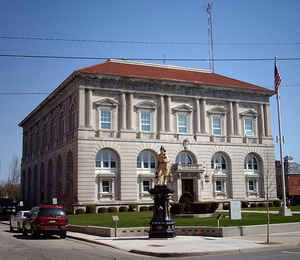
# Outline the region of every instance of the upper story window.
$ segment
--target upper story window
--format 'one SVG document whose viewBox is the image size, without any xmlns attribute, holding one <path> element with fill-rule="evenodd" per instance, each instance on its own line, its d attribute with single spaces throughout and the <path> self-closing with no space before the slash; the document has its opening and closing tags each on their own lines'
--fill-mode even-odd
<svg viewBox="0 0 300 260">
<path fill-rule="evenodd" d="M 96 168 L 109 169 L 115 169 L 117 165 L 117 160 L 116 156 L 114 152 L 108 149 L 103 149 L 97 153 L 96 158 L 95 164 Z"/>
<path fill-rule="evenodd" d="M 180 134 L 185 134 L 189 133 L 191 128 L 192 128 L 190 125 L 190 118 L 192 110 L 192 107 L 189 105 L 183 104 L 185 105 L 180 105 L 176 107 L 175 106 L 172 110 L 175 117 L 174 117 L 176 124 L 177 133 Z"/>
<path fill-rule="evenodd" d="M 257 134 L 257 118 L 258 114 L 257 113 L 254 109 L 251 109 L 240 113 L 240 116 L 242 120 L 244 126 L 243 131 L 243 135 L 247 137 L 255 137 Z"/>
<path fill-rule="evenodd" d="M 182 151 L 184 152 L 180 152 L 177 157 L 176 160 L 176 164 L 185 165 L 189 165 L 193 164 L 193 160 L 190 154 L 186 152 Z"/>
<path fill-rule="evenodd" d="M 108 130 L 112 129 L 112 111 L 109 109 L 105 108 L 101 108 L 99 112 L 100 117 L 99 120 L 100 123 L 99 126 L 100 129 Z"/>
<path fill-rule="evenodd" d="M 254 120 L 252 119 L 245 119 L 244 122 L 244 130 L 245 136 L 254 136 Z"/>
<path fill-rule="evenodd" d="M 227 168 L 226 161 L 224 157 L 221 153 L 216 153 L 213 157 L 211 161 L 211 168 L 217 170 L 226 170 Z"/>
<path fill-rule="evenodd" d="M 156 167 L 156 162 L 155 157 L 153 153 L 149 151 L 143 151 L 141 152 L 140 152 L 137 158 L 137 168 L 140 169 L 154 170 Z"/>
<path fill-rule="evenodd" d="M 252 154 L 251 154 L 247 155 L 247 156 L 245 160 L 244 168 L 245 170 L 255 172 L 253 171 L 258 171 L 258 161 L 256 157 Z"/>
<path fill-rule="evenodd" d="M 151 112 L 149 111 L 141 111 L 140 114 L 140 130 L 143 132 L 148 132 L 152 131 L 152 119 Z"/>
<path fill-rule="evenodd" d="M 221 117 L 217 115 L 213 115 L 212 118 L 212 134 L 215 135 L 222 135 L 222 124 Z"/>
<path fill-rule="evenodd" d="M 118 102 L 113 99 L 109 98 L 105 98 L 93 103 L 96 113 L 96 127 L 101 130 L 112 130 L 116 128 L 116 122 L 115 124 L 116 118 L 116 113 L 118 105 Z"/>
<path fill-rule="evenodd" d="M 155 102 L 151 101 L 142 101 L 135 105 L 134 108 L 136 112 L 136 128 L 139 132 L 150 133 L 154 131 L 155 131 L 156 127 L 155 123 L 156 121 L 156 113 L 157 105 Z"/>
<path fill-rule="evenodd" d="M 178 113 L 177 118 L 177 129 L 178 133 L 187 133 L 188 131 L 188 114 L 184 113 Z"/>
</svg>

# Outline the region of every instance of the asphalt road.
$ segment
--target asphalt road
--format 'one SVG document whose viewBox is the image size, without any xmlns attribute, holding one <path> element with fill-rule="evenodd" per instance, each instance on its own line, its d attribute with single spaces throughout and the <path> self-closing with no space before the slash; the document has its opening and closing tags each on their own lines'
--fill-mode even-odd
<svg viewBox="0 0 300 260">
<path fill-rule="evenodd" d="M 0 260 L 21 260 L 19 259 L 26 260 L 30 259 L 39 260 L 59 260 L 63 259 L 80 260 L 87 260 L 91 259 L 104 260 L 120 260 L 159 259 L 156 257 L 144 256 L 133 254 L 103 246 L 94 244 L 71 239 L 60 239 L 54 236 L 49 238 L 43 238 L 37 239 L 25 238 L 19 233 L 13 233 L 9 232 L 9 226 L 0 223 Z M 198 259 L 205 260 L 273 260 L 300 260 L 300 248 L 295 249 L 285 250 L 277 250 L 261 252 L 240 253 L 224 255 L 216 255 L 173 258 L 164 258 L 167 259 L 175 259 L 194 260 Z"/>
</svg>

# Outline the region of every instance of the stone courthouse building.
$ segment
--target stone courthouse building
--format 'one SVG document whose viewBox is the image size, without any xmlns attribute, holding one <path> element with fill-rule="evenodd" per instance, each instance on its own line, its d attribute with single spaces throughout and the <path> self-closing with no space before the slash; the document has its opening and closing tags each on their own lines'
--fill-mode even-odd
<svg viewBox="0 0 300 260">
<path fill-rule="evenodd" d="M 75 71 L 66 79 L 38 106 L 19 124 L 23 129 L 22 188 L 22 195 L 26 205 L 30 206 L 49 201 L 55 198 L 69 210 L 92 204 L 101 207 L 136 205 L 150 205 L 152 201 L 148 191 L 155 183 L 155 175 L 157 164 L 156 157 L 162 145 L 166 149 L 173 175 L 174 200 L 178 200 L 185 191 L 191 193 L 195 201 L 218 201 L 223 202 L 231 200 L 259 201 L 265 199 L 267 189 L 271 198 L 276 198 L 276 188 L 274 160 L 274 145 L 271 131 L 270 98 L 273 94 L 271 90 L 207 71 L 195 69 L 116 60 L 109 60 L 103 63 Z"/>
</svg>

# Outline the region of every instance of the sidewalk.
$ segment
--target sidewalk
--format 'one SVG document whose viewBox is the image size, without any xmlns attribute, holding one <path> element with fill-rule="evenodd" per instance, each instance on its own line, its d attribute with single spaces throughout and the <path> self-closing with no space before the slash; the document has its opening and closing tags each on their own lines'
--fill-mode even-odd
<svg viewBox="0 0 300 260">
<path fill-rule="evenodd" d="M 243 237 L 215 238 L 211 237 L 189 236 L 177 236 L 176 238 L 168 239 L 148 239 L 148 237 L 112 238 L 108 238 L 72 232 L 68 232 L 68 237 L 111 247 L 129 252 L 145 255 L 164 257 L 177 256 L 192 256 L 199 255 L 220 254 L 242 252 L 258 251 L 274 249 L 286 249 L 300 246 L 300 231 L 295 232 L 271 234 L 270 245 L 265 244 L 266 239 L 265 235 L 259 235 Z"/>
</svg>

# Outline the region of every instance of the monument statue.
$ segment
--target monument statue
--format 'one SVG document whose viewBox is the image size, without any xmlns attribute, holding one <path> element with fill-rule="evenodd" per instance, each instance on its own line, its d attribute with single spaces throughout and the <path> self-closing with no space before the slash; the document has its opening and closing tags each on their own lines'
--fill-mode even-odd
<svg viewBox="0 0 300 260">
<path fill-rule="evenodd" d="M 169 162 L 168 155 L 167 157 L 166 151 L 162 145 L 160 149 L 160 153 L 157 157 L 158 164 L 157 171 L 157 184 L 160 185 L 166 185 L 172 181 L 172 172 L 170 171 L 168 166 Z"/>
<path fill-rule="evenodd" d="M 163 146 L 160 147 L 160 153 L 157 157 L 158 164 L 156 173 L 157 181 L 154 188 L 150 189 L 149 192 L 153 198 L 154 202 L 153 213 L 152 219 L 150 223 L 149 238 L 172 238 L 176 236 L 176 230 L 175 228 L 176 224 L 173 220 L 170 213 L 170 205 L 169 201 L 171 196 L 174 191 L 168 188 L 166 185 L 172 181 L 172 174 L 168 167 L 169 161 L 167 156 L 166 151 Z"/>
</svg>

